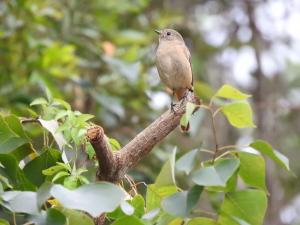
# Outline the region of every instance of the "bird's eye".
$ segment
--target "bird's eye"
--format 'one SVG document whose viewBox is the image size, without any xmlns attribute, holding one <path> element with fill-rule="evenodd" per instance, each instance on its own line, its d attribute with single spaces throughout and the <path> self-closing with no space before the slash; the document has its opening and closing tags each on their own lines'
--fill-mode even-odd
<svg viewBox="0 0 300 225">
<path fill-rule="evenodd" d="M 170 35 L 172 34 L 169 32 L 167 32 L 168 37 Z"/>
</svg>

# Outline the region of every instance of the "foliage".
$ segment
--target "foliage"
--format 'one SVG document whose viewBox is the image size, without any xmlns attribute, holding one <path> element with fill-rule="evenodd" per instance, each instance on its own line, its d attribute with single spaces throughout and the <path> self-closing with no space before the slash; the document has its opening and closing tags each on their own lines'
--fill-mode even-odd
<svg viewBox="0 0 300 225">
<path fill-rule="evenodd" d="M 25 127 L 15 115 L 0 115 L 1 141 L 0 168 L 1 200 L 0 205 L 13 213 L 30 215 L 29 220 L 38 223 L 64 224 L 68 221 L 73 221 L 72 224 L 93 224 L 92 218 L 107 212 L 107 218 L 114 224 L 199 224 L 218 224 L 223 225 L 240 224 L 261 225 L 267 208 L 267 188 L 265 184 L 265 160 L 259 153 L 264 154 L 285 169 L 289 170 L 288 159 L 263 140 L 256 140 L 248 145 L 258 153 L 250 153 L 243 151 L 238 151 L 239 146 L 228 146 L 218 147 L 214 150 L 195 149 L 182 156 L 176 162 L 176 147 L 170 158 L 162 168 L 154 183 L 147 185 L 147 192 L 145 198 L 139 194 L 132 196 L 126 192 L 126 188 L 103 182 L 96 182 L 84 175 L 88 170 L 83 166 L 76 168 L 76 161 L 78 156 L 85 148 L 79 147 L 85 142 L 84 135 L 90 124 L 91 115 L 72 110 L 68 103 L 48 96 L 47 99 L 41 98 L 35 99 L 30 105 L 40 105 L 42 108 L 40 117 L 34 121 L 44 129 L 44 145 L 40 152 L 34 149 L 34 143 L 29 137 Z M 208 110 L 212 128 L 217 133 L 216 125 L 213 119 L 222 112 L 232 125 L 239 128 L 253 126 L 250 104 L 243 100 L 249 96 L 226 84 L 211 98 L 209 105 L 195 105 L 188 103 L 186 112 L 181 122 L 186 124 L 197 108 Z M 214 212 L 207 212 L 198 209 L 198 204 L 201 200 L 201 195 L 206 192 L 210 194 L 223 194 L 223 199 L 218 202 L 218 209 Z M 176 173 L 185 172 L 187 181 L 192 184 L 191 188 L 183 190 L 177 185 L 176 178 Z M 208 153 L 212 155 L 212 159 L 199 161 L 198 154 Z M 242 107 L 226 107 L 236 104 L 248 104 L 248 112 L 244 112 Z M 118 141 L 111 138 L 110 142 L 116 149 L 120 148 Z M 236 184 L 239 177 L 243 180 L 245 187 L 241 188 Z M 216 101 L 217 98 L 224 98 L 230 101 Z M 49 134 L 55 143 L 49 144 Z M 18 162 L 25 164 L 22 168 L 18 167 Z M 205 216 L 216 213 L 212 218 Z M 97 162 L 92 165 L 97 168 Z M 88 213 L 89 217 L 81 212 Z"/>
</svg>

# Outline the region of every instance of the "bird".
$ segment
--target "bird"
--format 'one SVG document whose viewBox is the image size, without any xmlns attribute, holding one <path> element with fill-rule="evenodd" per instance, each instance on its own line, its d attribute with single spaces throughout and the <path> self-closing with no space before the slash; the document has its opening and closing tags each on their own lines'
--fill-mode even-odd
<svg viewBox="0 0 300 225">
<path fill-rule="evenodd" d="M 159 36 L 158 40 L 159 40 L 155 55 L 155 61 L 159 76 L 161 80 L 166 86 L 172 90 L 172 96 L 171 109 L 174 113 L 174 106 L 173 100 L 174 94 L 177 98 L 177 100 L 181 100 L 186 96 L 187 90 L 193 91 L 193 76 L 191 62 L 191 56 L 190 52 L 185 43 L 183 38 L 180 33 L 173 29 L 166 28 L 162 30 L 154 30 Z M 183 131 L 187 131 L 189 126 L 182 129 Z"/>
</svg>

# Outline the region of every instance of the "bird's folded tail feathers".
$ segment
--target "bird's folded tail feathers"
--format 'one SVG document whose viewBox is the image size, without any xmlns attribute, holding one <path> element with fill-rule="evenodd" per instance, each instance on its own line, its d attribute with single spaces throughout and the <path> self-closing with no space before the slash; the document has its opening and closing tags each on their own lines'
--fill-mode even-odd
<svg viewBox="0 0 300 225">
<path fill-rule="evenodd" d="M 187 90 L 186 88 L 179 88 L 175 90 L 175 93 L 177 100 L 180 100 L 184 97 Z"/>
</svg>

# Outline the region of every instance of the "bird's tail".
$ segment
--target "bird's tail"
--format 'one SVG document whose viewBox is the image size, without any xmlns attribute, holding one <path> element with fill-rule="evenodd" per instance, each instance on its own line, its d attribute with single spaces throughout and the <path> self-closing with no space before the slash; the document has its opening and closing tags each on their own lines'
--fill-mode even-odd
<svg viewBox="0 0 300 225">
<path fill-rule="evenodd" d="M 179 101 L 183 99 L 186 96 L 188 89 L 184 88 L 179 88 L 175 90 L 175 94 L 177 98 Z M 186 126 L 181 125 L 180 127 L 182 132 L 185 133 L 187 133 L 189 130 L 190 126 L 189 122 Z"/>
<path fill-rule="evenodd" d="M 178 101 L 179 100 L 180 101 L 186 94 L 187 89 L 185 88 L 179 88 L 175 90 L 175 94 Z"/>
</svg>

